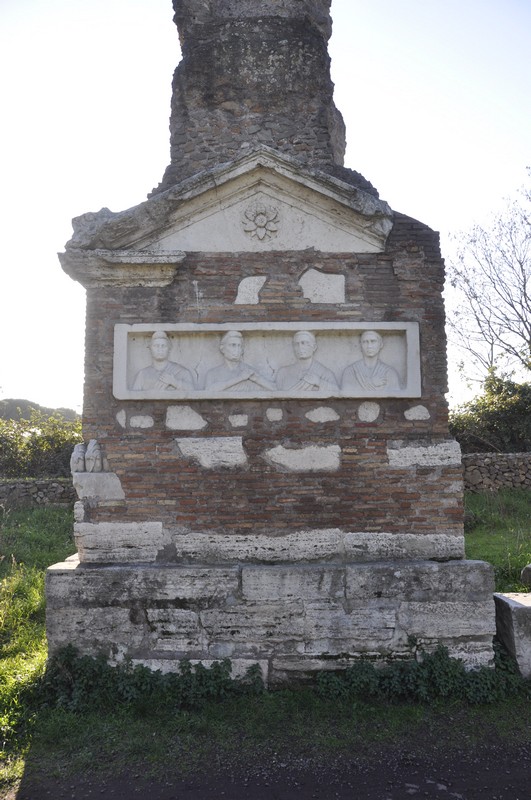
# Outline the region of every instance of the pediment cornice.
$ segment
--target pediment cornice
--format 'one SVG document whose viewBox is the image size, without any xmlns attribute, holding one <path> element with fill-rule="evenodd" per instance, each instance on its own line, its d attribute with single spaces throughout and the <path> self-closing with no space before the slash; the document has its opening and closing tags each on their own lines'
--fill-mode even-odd
<svg viewBox="0 0 531 800">
<path fill-rule="evenodd" d="M 373 194 L 334 176 L 301 166 L 297 160 L 263 146 L 236 160 L 198 174 L 128 210 L 113 214 L 108 208 L 73 219 L 74 234 L 60 258 L 66 272 L 86 285 L 88 280 L 109 285 L 116 281 L 150 281 L 149 273 L 157 269 L 164 282 L 178 253 L 185 252 L 230 252 L 311 249 L 336 252 L 383 252 L 394 214 L 388 205 Z M 245 224 L 252 207 L 275 209 L 284 221 L 271 236 L 254 236 L 253 223 Z M 84 268 L 93 276 L 82 280 Z M 157 283 L 134 283 L 130 285 L 165 285 Z"/>
</svg>

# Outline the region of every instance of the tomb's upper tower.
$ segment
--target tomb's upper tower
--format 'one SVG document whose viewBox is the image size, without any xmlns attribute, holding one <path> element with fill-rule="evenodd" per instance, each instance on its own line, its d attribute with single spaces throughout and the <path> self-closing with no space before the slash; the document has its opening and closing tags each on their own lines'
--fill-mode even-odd
<svg viewBox="0 0 531 800">
<path fill-rule="evenodd" d="M 265 145 L 297 158 L 304 165 L 332 173 L 343 164 L 345 137 L 343 119 L 334 104 L 327 43 L 331 33 L 330 0 L 172 0 L 182 49 L 182 59 L 174 74 L 170 127 L 171 133 L 171 162 L 156 193 L 164 190 L 192 175 L 245 154 L 252 148 Z"/>
</svg>

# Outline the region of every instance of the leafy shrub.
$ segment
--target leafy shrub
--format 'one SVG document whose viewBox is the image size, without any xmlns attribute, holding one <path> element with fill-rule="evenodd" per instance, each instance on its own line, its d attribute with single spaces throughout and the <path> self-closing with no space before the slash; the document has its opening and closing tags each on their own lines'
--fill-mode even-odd
<svg viewBox="0 0 531 800">
<path fill-rule="evenodd" d="M 110 666 L 103 657 L 79 656 L 74 646 L 69 645 L 58 652 L 49 662 L 42 686 L 42 702 L 49 707 L 65 708 L 70 711 L 108 710 L 121 706 L 143 709 L 195 707 L 208 700 L 218 700 L 229 696 L 259 694 L 264 690 L 260 668 L 254 664 L 242 678 L 231 678 L 231 662 L 227 659 L 214 663 L 208 668 L 200 663 L 193 665 L 187 660 L 180 661 L 179 672 L 165 673 L 153 671 L 142 665 L 133 665 L 127 661 L 116 666 Z"/>
<path fill-rule="evenodd" d="M 323 698 L 333 699 L 354 700 L 362 697 L 382 700 L 407 701 L 428 703 L 443 698 L 474 704 L 486 704 L 496 702 L 511 696 L 529 692 L 529 684 L 520 677 L 516 664 L 499 645 L 495 649 L 495 669 L 484 667 L 468 671 L 462 661 L 450 657 L 446 648 L 440 645 L 433 653 L 418 652 L 418 659 L 391 663 L 381 668 L 368 661 L 361 660 L 340 673 L 321 672 L 317 679 L 317 691 Z"/>
<path fill-rule="evenodd" d="M 54 477 L 68 476 L 70 472 L 69 462 L 74 445 L 82 440 L 80 420 L 70 421 L 58 415 L 50 416 L 38 411 L 32 410 L 29 419 L 0 419 L 0 475 L 10 478 L 41 477 L 49 476 Z"/>
<path fill-rule="evenodd" d="M 77 712 L 99 709 L 106 712 L 119 707 L 129 707 L 137 710 L 195 708 L 208 701 L 244 695 L 256 695 L 264 691 L 261 673 L 257 664 L 252 667 L 242 679 L 231 678 L 231 662 L 227 659 L 216 662 L 209 668 L 200 664 L 193 665 L 188 661 L 182 661 L 177 672 L 166 674 L 126 662 L 117 666 L 109 666 L 104 657 L 79 656 L 75 648 L 68 645 L 50 660 L 41 688 L 42 702 L 47 706 Z M 495 669 L 484 667 L 468 671 L 461 660 L 450 658 L 446 648 L 440 646 L 432 653 L 417 651 L 417 658 L 378 667 L 365 659 L 340 672 L 322 672 L 317 675 L 317 692 L 323 699 L 346 701 L 362 698 L 373 698 L 379 700 L 429 703 L 442 698 L 473 704 L 488 704 L 529 692 L 529 684 L 520 677 L 515 662 L 498 646 L 496 650 Z"/>
<path fill-rule="evenodd" d="M 508 379 L 504 379 L 491 372 L 485 381 L 483 387 L 483 394 L 462 406 L 450 415 L 450 430 L 462 447 L 463 452 L 529 452 L 531 448 L 531 383 L 527 382 L 519 384 Z"/>
</svg>

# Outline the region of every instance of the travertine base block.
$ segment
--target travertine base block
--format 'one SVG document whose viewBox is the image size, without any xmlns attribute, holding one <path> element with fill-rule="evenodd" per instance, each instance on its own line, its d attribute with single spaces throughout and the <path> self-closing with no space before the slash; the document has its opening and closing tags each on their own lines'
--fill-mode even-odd
<svg viewBox="0 0 531 800">
<path fill-rule="evenodd" d="M 451 655 L 472 666 L 491 662 L 494 620 L 492 567 L 482 562 L 397 561 L 341 564 L 302 564 L 213 566 L 205 565 L 84 565 L 73 559 L 50 567 L 47 576 L 47 625 L 50 653 L 73 641 L 82 654 L 104 654 L 112 664 L 125 658 L 165 671 L 176 669 L 180 658 L 206 662 L 227 657 L 236 662 L 238 671 L 258 662 L 269 683 L 282 683 L 301 678 L 318 669 L 338 669 L 363 656 L 378 660 L 412 657 L 408 639 L 412 636 L 428 651 L 441 643 L 448 647 Z"/>
<path fill-rule="evenodd" d="M 508 651 L 515 659 L 523 678 L 531 678 L 531 593 L 494 594 L 496 610 L 496 623 L 497 635 Z"/>
<path fill-rule="evenodd" d="M 207 531 L 195 532 L 180 528 L 164 528 L 160 522 L 113 522 L 91 523 L 81 522 L 74 525 L 74 534 L 80 562 L 88 563 L 196 562 L 215 565 L 224 563 L 253 562 L 266 563 L 340 561 L 344 563 L 404 559 L 434 560 L 441 561 L 464 558 L 464 536 L 444 533 L 418 535 L 381 532 L 344 532 L 337 529 L 308 529 L 285 535 L 252 535 L 218 534 Z"/>
</svg>

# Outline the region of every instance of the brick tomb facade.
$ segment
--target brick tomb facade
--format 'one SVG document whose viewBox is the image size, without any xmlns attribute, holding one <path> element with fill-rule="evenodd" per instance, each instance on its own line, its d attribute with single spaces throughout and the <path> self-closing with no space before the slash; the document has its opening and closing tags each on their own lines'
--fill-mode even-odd
<svg viewBox="0 0 531 800">
<path fill-rule="evenodd" d="M 87 288 L 86 366 L 83 446 L 72 457 L 77 494 L 75 535 L 79 555 L 48 571 L 48 636 L 52 652 L 69 641 L 92 656 L 102 651 L 112 663 L 125 658 L 170 671 L 184 658 L 209 661 L 230 656 L 237 671 L 258 661 L 269 682 L 284 682 L 322 668 L 337 669 L 362 656 L 380 659 L 410 657 L 410 636 L 429 649 L 441 642 L 470 665 L 490 662 L 494 627 L 491 567 L 464 559 L 461 456 L 448 432 L 442 262 L 436 234 L 421 223 L 393 211 L 355 173 L 324 170 L 259 142 L 238 155 L 159 191 L 142 205 L 116 215 L 106 210 L 74 220 L 74 236 L 61 258 L 64 269 Z"/>
</svg>

